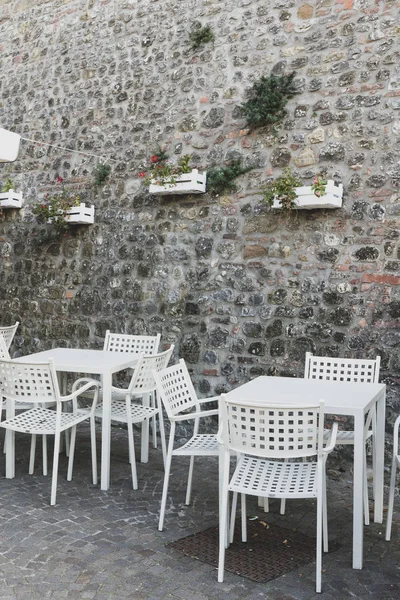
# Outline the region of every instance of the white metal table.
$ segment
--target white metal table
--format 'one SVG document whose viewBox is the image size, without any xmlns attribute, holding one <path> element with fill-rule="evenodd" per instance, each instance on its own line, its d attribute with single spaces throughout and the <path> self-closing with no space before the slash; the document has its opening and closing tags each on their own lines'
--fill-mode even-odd
<svg viewBox="0 0 400 600">
<path fill-rule="evenodd" d="M 106 491 L 109 487 L 110 474 L 111 415 L 111 393 L 112 377 L 114 373 L 133 367 L 138 359 L 138 354 L 127 353 L 88 349 L 57 348 L 40 352 L 14 359 L 21 362 L 45 362 L 52 358 L 56 371 L 61 372 L 82 373 L 101 376 L 103 391 L 103 399 L 101 469 L 101 489 Z M 7 463 L 6 465 L 6 477 L 12 477 L 9 469 L 7 475 Z"/>
<path fill-rule="evenodd" d="M 385 399 L 386 385 L 377 383 L 357 383 L 311 380 L 296 378 L 274 377 L 261 376 L 231 391 L 228 395 L 230 399 L 245 401 L 258 404 L 264 401 L 286 404 L 302 404 L 306 402 L 314 402 L 324 401 L 326 414 L 354 416 L 354 463 L 353 486 L 353 569 L 361 569 L 363 564 L 363 488 L 364 466 L 363 454 L 364 450 L 364 428 L 365 416 L 376 403 L 377 411 L 376 452 L 376 461 L 374 477 L 374 521 L 382 524 L 383 516 L 383 489 L 384 457 L 385 419 Z"/>
</svg>

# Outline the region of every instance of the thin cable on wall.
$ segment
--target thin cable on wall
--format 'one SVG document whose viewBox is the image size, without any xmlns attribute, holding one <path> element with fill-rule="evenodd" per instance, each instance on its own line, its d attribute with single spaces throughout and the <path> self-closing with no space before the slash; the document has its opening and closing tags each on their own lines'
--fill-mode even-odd
<svg viewBox="0 0 400 600">
<path fill-rule="evenodd" d="M 115 159 L 110 158 L 106 158 L 103 156 L 90 153 L 69 148 L 60 146 L 53 144 L 35 140 L 25 138 L 21 136 L 21 140 L 25 141 L 39 145 L 43 145 L 57 149 L 74 153 L 76 153 L 100 159 L 102 162 L 107 161 L 118 163 L 119 161 Z"/>
</svg>

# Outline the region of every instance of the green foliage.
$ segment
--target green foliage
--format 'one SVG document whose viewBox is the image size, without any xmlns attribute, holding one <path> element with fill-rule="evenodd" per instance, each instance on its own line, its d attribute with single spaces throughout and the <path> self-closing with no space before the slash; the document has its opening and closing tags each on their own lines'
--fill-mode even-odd
<svg viewBox="0 0 400 600">
<path fill-rule="evenodd" d="M 95 182 L 95 185 L 99 186 L 103 186 L 108 181 L 111 171 L 111 166 L 107 164 L 103 163 L 98 163 L 95 167 L 93 173 L 94 178 Z"/>
<path fill-rule="evenodd" d="M 293 72 L 289 74 L 280 76 L 271 75 L 267 77 L 263 76 L 254 83 L 249 93 L 249 99 L 240 105 L 241 112 L 247 121 L 247 125 L 253 129 L 265 126 L 272 126 L 277 124 L 282 121 L 286 114 L 285 106 L 290 98 L 294 96 L 297 92 L 293 84 L 295 73 Z"/>
<path fill-rule="evenodd" d="M 237 187 L 234 181 L 237 177 L 250 171 L 255 167 L 250 166 L 248 167 L 241 167 L 240 161 L 236 160 L 226 166 L 215 166 L 208 170 L 207 171 L 207 191 L 215 195 L 220 194 L 225 191 L 236 191 Z"/>
<path fill-rule="evenodd" d="M 279 176 L 274 180 L 266 184 L 263 188 L 263 200 L 272 207 L 275 199 L 279 201 L 281 208 L 289 214 L 293 209 L 296 209 L 295 200 L 297 196 L 296 193 L 295 188 L 301 186 L 301 182 L 293 173 L 290 168 L 284 169 L 283 174 Z"/>
<path fill-rule="evenodd" d="M 55 229 L 61 232 L 69 228 L 69 224 L 65 217 L 66 217 L 68 209 L 74 206 L 79 206 L 80 202 L 80 196 L 77 194 L 72 194 L 62 185 L 61 190 L 53 195 L 46 194 L 43 201 L 36 204 L 33 208 L 33 213 L 37 216 L 39 223 L 50 223 Z M 55 182 L 62 184 L 63 180 L 59 176 Z"/>
<path fill-rule="evenodd" d="M 201 26 L 190 33 L 189 38 L 191 42 L 191 49 L 197 49 L 201 46 L 207 43 L 215 41 L 215 36 L 210 26 L 207 25 L 203 27 Z"/>
<path fill-rule="evenodd" d="M 9 177 L 7 177 L 3 186 L 2 191 L 4 193 L 14 189 L 14 185 L 12 181 Z"/>
<path fill-rule="evenodd" d="M 171 163 L 167 154 L 159 147 L 156 153 L 151 156 L 149 163 L 149 167 L 147 171 L 143 171 L 138 174 L 139 177 L 143 178 L 145 185 L 156 184 L 158 185 L 171 186 L 175 185 L 178 177 L 185 173 L 190 173 L 193 169 L 188 165 L 191 159 L 191 155 L 184 155 L 180 157 L 177 164 Z"/>
</svg>

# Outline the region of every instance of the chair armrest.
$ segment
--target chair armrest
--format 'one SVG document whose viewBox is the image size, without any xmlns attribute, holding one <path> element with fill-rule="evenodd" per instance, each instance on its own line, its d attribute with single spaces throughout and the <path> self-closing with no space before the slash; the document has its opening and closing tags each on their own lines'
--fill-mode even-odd
<svg viewBox="0 0 400 600">
<path fill-rule="evenodd" d="M 198 401 L 201 405 L 202 404 L 209 402 L 218 402 L 220 398 L 220 396 L 213 396 L 215 397 L 211 397 L 202 399 L 198 399 Z"/>
<path fill-rule="evenodd" d="M 59 398 L 63 402 L 69 401 L 75 398 L 86 391 L 93 387 L 99 391 L 100 385 L 100 381 L 88 378 L 81 378 L 76 380 L 73 385 L 71 394 Z M 84 384 L 78 388 L 76 387 L 81 384 Z"/>
<path fill-rule="evenodd" d="M 329 444 L 323 448 L 323 453 L 325 454 L 329 454 L 334 448 L 335 447 L 338 428 L 338 424 L 339 423 L 335 422 L 332 427 L 331 434 L 329 442 Z"/>
<path fill-rule="evenodd" d="M 399 435 L 400 419 L 400 415 L 399 415 L 396 420 L 394 425 L 393 440 L 393 454 L 394 456 L 398 455 L 398 447 Z"/>
<path fill-rule="evenodd" d="M 192 419 L 197 418 L 201 418 L 216 415 L 220 414 L 219 413 L 218 409 L 212 409 L 214 410 L 209 410 L 205 411 L 189 413 L 185 415 L 181 415 L 174 417 L 170 417 L 170 420 L 178 422 Z"/>
</svg>

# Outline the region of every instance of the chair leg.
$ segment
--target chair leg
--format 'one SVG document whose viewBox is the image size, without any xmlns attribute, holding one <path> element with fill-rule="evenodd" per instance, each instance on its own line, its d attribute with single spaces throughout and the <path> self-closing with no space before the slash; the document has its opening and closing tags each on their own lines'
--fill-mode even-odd
<svg viewBox="0 0 400 600">
<path fill-rule="evenodd" d="M 228 479 L 229 477 L 228 468 L 225 468 L 224 471 L 222 485 L 220 509 L 219 536 L 219 551 L 218 574 L 218 582 L 223 582 L 224 576 L 225 548 L 226 550 L 226 533 L 228 514 Z"/>
<path fill-rule="evenodd" d="M 387 518 L 386 533 L 385 537 L 386 541 L 390 541 L 391 535 L 392 520 L 393 516 L 394 494 L 396 481 L 396 477 L 397 465 L 396 457 L 394 456 L 393 458 L 391 472 L 390 486 L 389 490 L 388 507 Z"/>
<path fill-rule="evenodd" d="M 328 530 L 327 507 L 327 500 L 326 479 L 326 475 L 324 472 L 323 479 L 323 506 L 322 510 L 323 526 L 323 549 L 326 554 L 329 550 L 328 549 Z"/>
<path fill-rule="evenodd" d="M 246 504 L 246 494 L 242 493 L 241 496 L 241 526 L 242 538 L 242 542 L 247 542 L 247 523 L 246 519 L 247 515 Z"/>
<path fill-rule="evenodd" d="M 285 514 L 286 504 L 286 498 L 282 498 L 281 500 L 280 509 L 280 514 L 283 515 Z"/>
<path fill-rule="evenodd" d="M 70 453 L 68 462 L 67 481 L 71 481 L 72 479 L 72 472 L 73 468 L 74 456 L 76 440 L 76 425 L 71 428 L 70 445 Z"/>
<path fill-rule="evenodd" d="M 97 481 L 98 477 L 97 472 L 97 461 L 96 440 L 95 419 L 94 417 L 90 419 L 91 439 L 91 446 L 92 468 L 92 477 L 93 485 L 97 485 Z"/>
<path fill-rule="evenodd" d="M 263 502 L 263 506 L 264 512 L 268 513 L 269 511 L 269 498 L 267 497 L 265 497 Z"/>
<path fill-rule="evenodd" d="M 368 483 L 367 474 L 367 465 L 366 448 L 364 444 L 364 469 L 363 488 L 363 493 L 364 501 L 363 499 L 364 509 L 364 521 L 365 525 L 370 525 L 369 508 Z"/>
<path fill-rule="evenodd" d="M 234 491 L 233 495 L 231 509 L 230 527 L 229 530 L 229 543 L 232 543 L 234 538 L 234 532 L 236 515 L 237 505 L 237 501 L 238 493 Z"/>
<path fill-rule="evenodd" d="M 164 468 L 165 468 L 166 460 L 166 443 L 165 432 L 164 421 L 163 416 L 161 408 L 158 416 L 160 432 L 161 444 Z"/>
<path fill-rule="evenodd" d="M 193 472 L 194 466 L 194 456 L 190 457 L 189 469 L 187 486 L 187 490 L 186 495 L 185 504 L 188 505 L 190 504 L 192 487 Z"/>
<path fill-rule="evenodd" d="M 46 435 L 42 435 L 42 451 L 43 471 L 43 475 L 47 477 L 48 471 L 47 448 L 47 437 Z"/>
<path fill-rule="evenodd" d="M 141 435 L 141 463 L 148 463 L 149 447 L 149 419 L 142 422 Z M 147 393 L 143 398 L 143 406 L 149 406 L 149 397 Z"/>
<path fill-rule="evenodd" d="M 138 482 L 137 475 L 136 462 L 134 444 L 133 425 L 130 419 L 127 424 L 128 429 L 128 433 L 129 453 L 131 466 L 132 484 L 134 490 L 138 490 Z"/>
<path fill-rule="evenodd" d="M 163 488 L 161 504 L 159 523 L 158 529 L 162 532 L 164 521 L 165 513 L 167 497 L 170 473 L 172 457 L 172 448 L 173 446 L 170 439 L 165 468 Z"/>
<path fill-rule="evenodd" d="M 59 449 L 60 445 L 60 431 L 55 436 L 54 443 L 53 464 L 52 477 L 51 490 L 51 494 L 50 505 L 55 505 L 56 503 L 57 479 L 58 475 Z"/>
<path fill-rule="evenodd" d="M 36 451 L 36 434 L 32 434 L 31 439 L 30 457 L 29 468 L 29 473 L 31 476 L 34 472 L 35 453 Z"/>
</svg>

